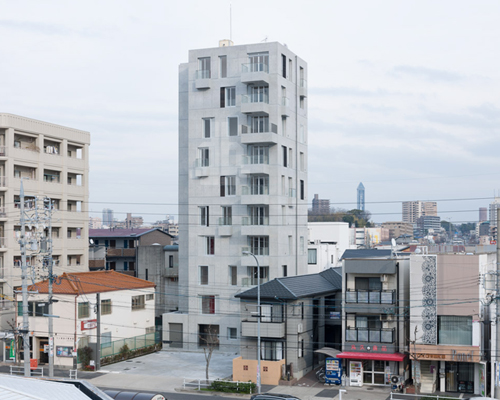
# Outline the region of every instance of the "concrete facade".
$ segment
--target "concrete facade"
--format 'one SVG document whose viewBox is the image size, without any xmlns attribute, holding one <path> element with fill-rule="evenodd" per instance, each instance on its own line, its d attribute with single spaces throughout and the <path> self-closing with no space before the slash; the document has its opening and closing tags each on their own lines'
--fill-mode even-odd
<svg viewBox="0 0 500 400">
<path fill-rule="evenodd" d="M 415 224 L 418 218 L 425 215 L 430 216 L 437 216 L 437 202 L 411 201 L 407 201 L 402 203 L 402 221 L 410 223 Z"/>
<path fill-rule="evenodd" d="M 0 329 L 10 329 L 9 324 L 14 318 L 13 287 L 21 284 L 20 251 L 19 239 L 20 227 L 19 193 L 22 178 L 26 198 L 37 196 L 46 196 L 54 200 L 54 208 L 52 226 L 54 273 L 60 275 L 63 271 L 79 272 L 88 270 L 88 207 L 89 185 L 89 154 L 90 136 L 88 132 L 10 114 L 0 114 L 0 296 Z M 27 229 L 27 237 L 31 233 Z"/>
<path fill-rule="evenodd" d="M 307 233 L 307 64 L 280 43 L 260 43 L 250 45 L 228 46 L 190 51 L 188 63 L 180 64 L 179 72 L 179 313 L 164 315 L 164 321 L 183 325 L 183 349 L 199 350 L 198 337 L 202 326 L 216 326 L 220 333 L 220 350 L 239 352 L 239 340 L 228 340 L 225 331 L 235 328 L 240 337 L 240 309 L 233 295 L 256 282 L 256 264 L 253 257 L 243 255 L 242 251 L 252 251 L 259 259 L 263 281 L 286 275 L 295 275 L 307 272 L 306 240 Z M 164 340 L 169 340 L 168 329 L 164 334 Z"/>
</svg>

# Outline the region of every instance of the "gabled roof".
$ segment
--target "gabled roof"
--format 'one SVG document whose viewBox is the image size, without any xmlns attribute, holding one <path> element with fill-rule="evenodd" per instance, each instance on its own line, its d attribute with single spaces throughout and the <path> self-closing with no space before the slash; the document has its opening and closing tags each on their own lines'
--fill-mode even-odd
<svg viewBox="0 0 500 400">
<path fill-rule="evenodd" d="M 111 238 L 120 238 L 127 237 L 134 238 L 142 236 L 146 234 L 154 231 L 158 231 L 168 236 L 173 237 L 173 236 L 162 230 L 158 228 L 144 228 L 122 229 L 117 228 L 115 229 L 89 229 L 89 238 L 102 238 L 106 237 Z"/>
<path fill-rule="evenodd" d="M 342 290 L 341 277 L 335 269 L 329 269 L 316 274 L 302 275 L 288 277 L 278 278 L 260 285 L 261 299 L 274 299 L 279 301 L 284 300 L 294 300 L 305 297 L 310 297 L 337 291 Z M 253 299 L 257 298 L 257 286 L 242 293 L 237 294 L 235 297 L 245 299 Z"/>
<path fill-rule="evenodd" d="M 344 251 L 341 259 L 358 258 L 364 258 L 391 257 L 392 252 L 390 249 L 386 250 L 372 249 L 348 249 Z"/>
<path fill-rule="evenodd" d="M 63 273 L 53 284 L 53 294 L 68 294 L 75 295 L 123 290 L 134 289 L 139 289 L 155 287 L 154 283 L 114 271 L 95 271 L 76 273 Z M 29 286 L 28 290 L 33 291 L 37 291 L 40 293 L 48 293 L 48 280 L 44 280 Z"/>
</svg>

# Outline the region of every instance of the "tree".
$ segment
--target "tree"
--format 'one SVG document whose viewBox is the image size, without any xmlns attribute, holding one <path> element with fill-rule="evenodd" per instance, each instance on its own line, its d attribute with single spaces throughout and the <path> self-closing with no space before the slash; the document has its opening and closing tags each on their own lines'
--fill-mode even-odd
<svg viewBox="0 0 500 400">
<path fill-rule="evenodd" d="M 206 380 L 209 381 L 209 367 L 212 354 L 214 350 L 218 349 L 219 345 L 219 340 L 218 336 L 219 332 L 219 328 L 220 327 L 216 326 L 209 325 L 204 327 L 204 330 L 200 329 L 200 333 L 199 336 L 200 342 L 204 344 L 203 348 L 206 362 Z"/>
</svg>

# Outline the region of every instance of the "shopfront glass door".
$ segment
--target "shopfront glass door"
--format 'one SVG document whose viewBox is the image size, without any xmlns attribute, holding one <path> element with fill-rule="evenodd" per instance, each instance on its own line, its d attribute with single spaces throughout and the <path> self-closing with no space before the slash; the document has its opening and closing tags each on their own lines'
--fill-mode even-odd
<svg viewBox="0 0 500 400">
<path fill-rule="evenodd" d="M 363 383 L 365 384 L 382 385 L 386 384 L 385 381 L 385 375 L 386 367 L 390 364 L 386 361 L 376 360 L 363 360 Z"/>
</svg>

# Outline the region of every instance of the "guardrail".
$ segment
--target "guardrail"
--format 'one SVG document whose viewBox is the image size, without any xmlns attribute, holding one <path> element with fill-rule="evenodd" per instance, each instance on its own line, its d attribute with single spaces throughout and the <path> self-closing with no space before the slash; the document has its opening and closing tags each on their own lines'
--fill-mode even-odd
<svg viewBox="0 0 500 400">
<path fill-rule="evenodd" d="M 222 380 L 218 379 L 214 380 L 198 379 L 188 379 L 184 378 L 183 385 L 183 389 L 191 389 L 200 391 L 202 389 L 206 389 L 211 386 L 213 382 L 218 382 L 230 384 L 234 384 L 238 388 L 241 384 L 241 386 L 249 389 L 250 394 L 252 394 L 252 386 L 248 384 L 250 382 L 230 381 Z"/>
<path fill-rule="evenodd" d="M 452 397 L 440 395 L 420 394 L 408 394 L 390 392 L 390 399 L 405 400 L 405 399 L 412 400 L 429 399 L 444 400 L 448 399 L 449 400 L 457 400 L 457 397 Z"/>
<path fill-rule="evenodd" d="M 24 375 L 24 366 L 10 366 L 10 375 Z M 43 368 L 39 367 L 41 368 L 35 368 L 31 369 L 31 374 L 32 376 L 37 375 L 43 377 Z"/>
</svg>

